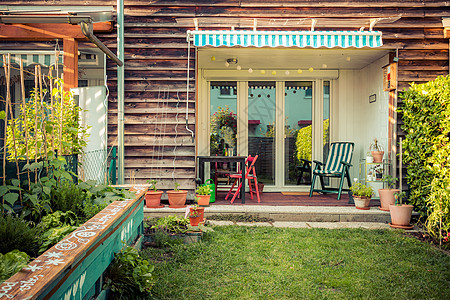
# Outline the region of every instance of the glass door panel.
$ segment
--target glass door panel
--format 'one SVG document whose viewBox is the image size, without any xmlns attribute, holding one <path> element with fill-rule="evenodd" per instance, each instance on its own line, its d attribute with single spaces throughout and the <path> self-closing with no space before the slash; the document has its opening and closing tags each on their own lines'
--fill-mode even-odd
<svg viewBox="0 0 450 300">
<path fill-rule="evenodd" d="M 313 85 L 312 81 L 298 81 L 294 82 L 285 82 L 285 98 L 284 102 L 285 110 L 284 150 L 285 148 L 284 159 L 285 168 L 284 181 L 284 185 L 310 184 L 310 176 L 309 167 L 312 157 L 312 117 Z"/>
<path fill-rule="evenodd" d="M 237 115 L 237 82 L 211 82 L 210 99 L 210 155 L 224 155 L 232 152 L 236 152 Z"/>
<path fill-rule="evenodd" d="M 275 185 L 275 143 L 276 131 L 275 124 L 276 102 L 276 95 L 275 82 L 248 82 L 248 154 L 253 156 L 258 154 L 259 158 L 255 164 L 258 181 L 267 185 Z"/>
<path fill-rule="evenodd" d="M 323 162 L 327 162 L 326 161 L 328 157 L 330 140 L 330 81 L 324 81 L 323 84 Z"/>
<path fill-rule="evenodd" d="M 238 110 L 237 109 L 237 82 L 232 82 L 219 81 L 210 83 L 210 155 L 227 156 L 236 155 L 237 144 L 236 143 Z M 236 171 L 236 164 L 230 165 L 226 163 L 220 163 L 211 166 L 210 178 L 215 178 L 215 182 L 221 182 L 228 183 L 228 173 Z"/>
</svg>

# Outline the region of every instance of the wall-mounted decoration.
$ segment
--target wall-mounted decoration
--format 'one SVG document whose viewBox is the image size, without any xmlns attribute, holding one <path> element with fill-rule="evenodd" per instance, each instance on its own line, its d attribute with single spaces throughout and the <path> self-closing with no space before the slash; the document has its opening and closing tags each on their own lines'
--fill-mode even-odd
<svg viewBox="0 0 450 300">
<path fill-rule="evenodd" d="M 369 103 L 373 103 L 376 102 L 376 94 L 373 94 L 369 96 Z"/>
<path fill-rule="evenodd" d="M 396 63 L 392 63 L 387 65 L 383 67 L 383 89 L 384 91 L 388 91 L 395 90 L 397 87 L 396 68 L 397 64 Z"/>
</svg>

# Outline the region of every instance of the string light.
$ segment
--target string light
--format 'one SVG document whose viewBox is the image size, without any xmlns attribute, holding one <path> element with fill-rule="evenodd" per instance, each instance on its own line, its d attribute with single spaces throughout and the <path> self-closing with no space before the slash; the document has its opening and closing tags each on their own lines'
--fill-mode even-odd
<svg viewBox="0 0 450 300">
<path fill-rule="evenodd" d="M 241 70 L 241 66 L 239 65 L 237 65 L 236 69 L 239 70 Z"/>
<path fill-rule="evenodd" d="M 300 69 L 298 69 L 297 72 L 298 74 L 302 74 L 304 72 Z"/>
<path fill-rule="evenodd" d="M 271 73 L 272 75 L 276 75 L 277 74 L 275 70 L 274 69 Z"/>
<path fill-rule="evenodd" d="M 287 69 L 285 72 L 285 75 L 290 75 L 290 73 Z"/>
<path fill-rule="evenodd" d="M 225 66 L 228 67 L 229 67 L 230 64 L 227 62 L 225 62 Z"/>
<path fill-rule="evenodd" d="M 266 72 L 265 70 L 261 70 L 260 73 L 264 75 Z"/>
<path fill-rule="evenodd" d="M 314 70 L 313 66 L 312 68 L 311 66 L 308 70 L 310 71 L 308 72 L 313 72 Z"/>
<path fill-rule="evenodd" d="M 248 70 L 249 73 L 252 73 L 253 71 L 252 67 L 251 69 L 250 67 Z"/>
<path fill-rule="evenodd" d="M 212 56 L 211 59 L 211 61 L 215 61 L 216 60 L 215 56 Z"/>
</svg>

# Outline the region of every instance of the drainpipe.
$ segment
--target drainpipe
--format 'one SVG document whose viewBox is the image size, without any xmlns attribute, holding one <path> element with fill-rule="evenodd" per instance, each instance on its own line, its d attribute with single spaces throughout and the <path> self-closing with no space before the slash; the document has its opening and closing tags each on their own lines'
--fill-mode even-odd
<svg viewBox="0 0 450 300">
<path fill-rule="evenodd" d="M 108 48 L 93 34 L 93 24 L 82 21 L 80 24 L 81 30 L 84 35 L 93 43 L 100 49 L 110 58 L 119 66 L 123 66 L 123 58 L 122 60 L 120 59 Z"/>
<path fill-rule="evenodd" d="M 118 183 L 123 185 L 124 181 L 124 115 L 124 66 L 122 65 L 117 67 L 117 87 L 118 91 L 117 95 L 118 107 L 118 129 L 117 133 L 118 137 Z M 124 62 L 124 0 L 117 0 L 117 53 L 120 60 Z"/>
</svg>

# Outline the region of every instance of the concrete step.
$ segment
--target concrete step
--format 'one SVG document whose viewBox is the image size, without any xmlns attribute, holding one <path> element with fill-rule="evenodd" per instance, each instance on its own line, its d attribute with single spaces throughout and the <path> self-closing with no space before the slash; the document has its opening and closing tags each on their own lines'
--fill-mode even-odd
<svg viewBox="0 0 450 300">
<path fill-rule="evenodd" d="M 234 214 L 238 215 L 243 214 L 269 218 L 275 221 L 288 222 L 373 222 L 386 224 L 390 222 L 390 213 L 382 211 L 372 206 L 370 210 L 359 210 L 354 207 L 308 206 L 268 206 L 246 205 L 212 205 L 205 208 L 205 218 L 211 215 L 226 214 Z M 177 209 L 166 206 L 163 208 L 144 208 L 144 212 L 145 218 L 150 217 L 161 217 L 169 215 L 185 215 L 186 209 L 181 207 Z"/>
</svg>

